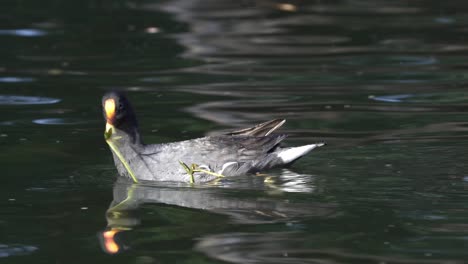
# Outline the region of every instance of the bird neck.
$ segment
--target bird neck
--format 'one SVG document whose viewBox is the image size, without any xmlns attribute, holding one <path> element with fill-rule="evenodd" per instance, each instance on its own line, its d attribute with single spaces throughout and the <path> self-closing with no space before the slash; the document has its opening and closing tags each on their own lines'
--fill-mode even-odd
<svg viewBox="0 0 468 264">
<path fill-rule="evenodd" d="M 141 134 L 140 136 L 139 129 L 136 127 L 134 127 L 129 130 L 131 131 L 126 131 L 126 133 L 128 136 L 131 144 L 140 146 L 140 145 L 144 144 L 142 142 Z"/>
<path fill-rule="evenodd" d="M 134 146 L 140 146 L 144 143 L 142 143 L 142 139 L 138 128 L 134 126 L 130 126 L 126 127 L 124 126 L 117 129 L 115 129 L 113 136 L 114 140 L 113 140 L 117 145 L 128 144 Z"/>
</svg>

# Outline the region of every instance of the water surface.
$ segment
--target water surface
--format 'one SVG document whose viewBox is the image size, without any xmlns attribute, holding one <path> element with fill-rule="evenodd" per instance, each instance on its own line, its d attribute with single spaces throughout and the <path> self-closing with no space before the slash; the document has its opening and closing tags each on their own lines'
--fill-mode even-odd
<svg viewBox="0 0 468 264">
<path fill-rule="evenodd" d="M 0 138 L 3 182 L 0 188 L 0 231 L 0 259 L 6 263 L 84 263 L 353 263 L 465 263 L 468 259 L 468 172 L 466 155 L 468 132 L 467 52 L 468 4 L 463 1 L 268 1 L 89 1 L 2 1 L 0 67 Z M 288 144 L 296 145 L 325 141 L 328 145 L 318 149 L 286 170 L 278 169 L 261 176 L 248 175 L 199 186 L 171 183 L 146 183 L 139 185 L 118 181 L 110 153 L 103 139 L 104 125 L 100 105 L 101 94 L 111 89 L 125 90 L 135 106 L 146 142 L 157 143 L 187 139 L 251 125 L 273 118 L 287 118 L 287 122 L 281 132 L 289 133 Z"/>
</svg>

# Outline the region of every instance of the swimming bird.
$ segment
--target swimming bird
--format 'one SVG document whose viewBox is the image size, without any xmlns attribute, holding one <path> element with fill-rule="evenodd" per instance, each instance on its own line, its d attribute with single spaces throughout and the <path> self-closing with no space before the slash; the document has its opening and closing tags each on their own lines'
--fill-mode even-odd
<svg viewBox="0 0 468 264">
<path fill-rule="evenodd" d="M 288 136 L 284 134 L 271 134 L 285 123 L 285 119 L 276 119 L 259 124 L 255 126 L 215 136 L 210 136 L 177 142 L 158 144 L 144 144 L 140 134 L 136 115 L 127 97 L 121 92 L 114 91 L 105 94 L 102 99 L 103 114 L 106 121 L 105 139 L 111 150 L 116 168 L 121 176 L 131 178 L 135 183 L 140 180 L 153 181 L 166 181 L 189 182 L 195 183 L 211 181 L 219 177 L 236 176 L 259 172 L 276 167 L 286 166 L 291 164 L 314 149 L 324 145 L 324 143 L 311 144 L 302 146 L 285 148 L 279 145 Z"/>
</svg>

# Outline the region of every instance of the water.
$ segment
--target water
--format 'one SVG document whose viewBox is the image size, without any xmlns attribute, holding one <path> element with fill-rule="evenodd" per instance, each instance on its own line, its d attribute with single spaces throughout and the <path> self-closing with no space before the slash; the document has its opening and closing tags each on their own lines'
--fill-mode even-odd
<svg viewBox="0 0 468 264">
<path fill-rule="evenodd" d="M 468 5 L 463 1 L 283 1 L 89 1 L 2 1 L 0 65 L 0 155 L 3 172 L 0 190 L 0 259 L 6 263 L 264 263 L 462 263 L 468 261 L 468 171 L 466 158 L 468 127 L 467 53 Z M 133 185 L 118 181 L 109 150 L 103 140 L 104 125 L 100 108 L 100 97 L 109 89 L 126 89 L 137 110 L 145 140 L 156 143 L 181 140 L 241 127 L 280 117 L 289 119 L 282 131 L 289 133 L 288 143 L 294 145 L 323 141 L 328 143 L 287 170 L 274 170 L 263 176 L 244 176 L 200 186 L 165 183 Z"/>
</svg>

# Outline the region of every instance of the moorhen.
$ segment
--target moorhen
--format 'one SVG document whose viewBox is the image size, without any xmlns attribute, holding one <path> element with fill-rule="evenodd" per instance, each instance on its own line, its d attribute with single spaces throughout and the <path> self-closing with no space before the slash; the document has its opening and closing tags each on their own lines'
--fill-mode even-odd
<svg viewBox="0 0 468 264">
<path fill-rule="evenodd" d="M 120 175 L 131 178 L 135 183 L 140 180 L 155 181 L 202 182 L 210 181 L 220 177 L 243 175 L 263 171 L 275 167 L 286 166 L 291 164 L 315 148 L 325 144 L 319 143 L 287 148 L 281 147 L 280 143 L 286 138 L 286 134 L 271 134 L 283 124 L 285 119 L 275 119 L 252 127 L 216 136 L 210 136 L 177 142 L 160 144 L 144 144 L 138 128 L 136 116 L 128 99 L 123 93 L 114 91 L 103 95 L 102 104 L 104 115 L 106 121 L 105 138 L 111 149 L 116 167 Z"/>
</svg>

